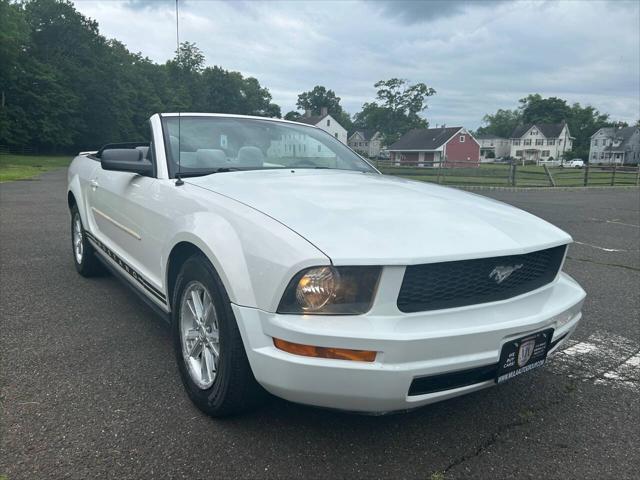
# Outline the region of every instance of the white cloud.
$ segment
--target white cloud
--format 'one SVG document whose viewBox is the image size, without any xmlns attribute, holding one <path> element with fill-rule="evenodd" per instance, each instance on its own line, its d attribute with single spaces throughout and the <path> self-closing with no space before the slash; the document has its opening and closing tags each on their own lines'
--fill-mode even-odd
<svg viewBox="0 0 640 480">
<path fill-rule="evenodd" d="M 376 95 L 373 85 L 377 80 L 395 77 L 424 82 L 436 89 L 438 94 L 431 98 L 425 115 L 432 124 L 462 124 L 469 128 L 478 127 L 483 115 L 501 108 L 515 108 L 518 99 L 530 93 L 559 96 L 573 102 L 592 105 L 618 119 L 634 123 L 640 116 L 640 10 L 637 2 L 566 1 L 562 2 L 521 1 L 517 2 L 459 2 L 450 6 L 443 2 L 432 2 L 426 7 L 420 2 L 309 1 L 285 2 L 221 2 L 188 0 L 181 4 L 181 39 L 196 42 L 205 54 L 208 63 L 254 76 L 270 90 L 284 112 L 294 108 L 297 94 L 319 84 L 335 90 L 348 112 L 355 113 Z M 122 40 L 131 50 L 140 52 L 159 62 L 165 62 L 175 52 L 175 22 L 173 2 L 134 1 L 76 1 L 76 8 L 99 21 L 102 34 Z"/>
</svg>

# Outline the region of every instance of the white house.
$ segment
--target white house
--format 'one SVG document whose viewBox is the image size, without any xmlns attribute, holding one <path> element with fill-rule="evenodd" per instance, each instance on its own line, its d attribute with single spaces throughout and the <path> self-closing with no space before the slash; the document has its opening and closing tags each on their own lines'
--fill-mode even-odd
<svg viewBox="0 0 640 480">
<path fill-rule="evenodd" d="M 534 161 L 538 164 L 550 162 L 559 164 L 565 152 L 571 150 L 573 145 L 573 137 L 571 137 L 567 124 L 564 121 L 557 124 L 548 124 L 540 123 L 520 126 L 515 129 L 511 136 L 511 156 L 524 161 Z"/>
<path fill-rule="evenodd" d="M 501 158 L 509 156 L 511 151 L 510 144 L 510 140 L 491 134 L 476 134 L 475 137 L 480 145 L 480 162 L 490 162 L 497 158 Z"/>
<path fill-rule="evenodd" d="M 326 107 L 322 107 L 320 115 L 311 115 L 311 112 L 307 111 L 304 116 L 297 120 L 298 122 L 316 126 L 324 130 L 346 145 L 348 143 L 347 136 L 347 130 L 329 114 Z"/>
<path fill-rule="evenodd" d="M 624 164 L 638 164 L 640 161 L 640 128 L 636 126 L 617 129 L 613 127 L 601 128 L 591 136 L 591 140 L 589 158 L 589 163 Z"/>
<path fill-rule="evenodd" d="M 299 133 L 295 134 L 287 134 L 276 140 L 272 140 L 267 152 L 267 157 L 279 159 L 282 158 L 335 158 L 335 153 L 316 140 L 305 134 Z"/>
<path fill-rule="evenodd" d="M 348 139 L 348 145 L 357 152 L 370 158 L 377 158 L 380 154 L 382 147 L 382 135 L 379 131 L 362 129 L 353 132 Z"/>
<path fill-rule="evenodd" d="M 289 134 L 283 134 L 280 138 L 272 140 L 270 146 L 267 151 L 267 157 L 282 158 L 323 158 L 328 159 L 335 158 L 336 153 L 311 137 L 303 133 L 291 133 Z M 323 109 L 320 116 L 312 116 L 308 113 L 296 121 L 316 126 L 326 131 L 343 143 L 347 143 L 347 131 Z"/>
</svg>

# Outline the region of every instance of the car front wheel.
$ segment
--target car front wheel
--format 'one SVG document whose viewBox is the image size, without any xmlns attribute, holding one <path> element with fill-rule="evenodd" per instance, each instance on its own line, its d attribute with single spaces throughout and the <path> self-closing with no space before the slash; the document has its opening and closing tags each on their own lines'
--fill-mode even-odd
<svg viewBox="0 0 640 480">
<path fill-rule="evenodd" d="M 76 205 L 71 206 L 71 234 L 73 257 L 75 268 L 82 276 L 88 277 L 97 276 L 103 274 L 105 270 L 99 259 L 96 257 L 96 253 L 93 247 L 89 242 L 86 236 L 79 211 Z"/>
<path fill-rule="evenodd" d="M 206 257 L 199 254 L 191 257 L 184 263 L 178 276 L 173 300 L 172 319 L 175 350 L 181 378 L 191 400 L 205 413 L 217 417 L 235 414 L 256 406 L 264 399 L 265 393 L 253 376 L 227 294 L 215 270 Z"/>
</svg>

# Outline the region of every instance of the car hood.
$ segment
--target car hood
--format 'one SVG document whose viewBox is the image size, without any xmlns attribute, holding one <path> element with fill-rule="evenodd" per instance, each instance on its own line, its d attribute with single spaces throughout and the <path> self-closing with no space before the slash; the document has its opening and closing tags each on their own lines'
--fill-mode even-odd
<svg viewBox="0 0 640 480">
<path fill-rule="evenodd" d="M 571 237 L 560 229 L 526 212 L 491 199 L 452 188 L 376 174 L 334 170 L 287 170 L 231 172 L 187 179 L 189 183 L 236 200 L 266 214 L 302 236 L 328 256 L 337 265 L 361 265 L 368 264 L 399 265 L 474 258 L 523 253 L 571 242 Z"/>
</svg>

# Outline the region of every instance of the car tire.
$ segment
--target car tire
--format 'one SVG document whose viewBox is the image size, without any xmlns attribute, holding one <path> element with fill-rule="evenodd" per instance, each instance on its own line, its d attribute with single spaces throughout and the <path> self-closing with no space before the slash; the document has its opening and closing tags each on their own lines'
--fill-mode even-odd
<svg viewBox="0 0 640 480">
<path fill-rule="evenodd" d="M 188 396 L 199 409 L 213 417 L 229 416 L 249 410 L 261 404 L 268 395 L 257 382 L 250 367 L 242 339 L 225 289 L 215 269 L 204 255 L 197 253 L 184 262 L 176 280 L 172 304 L 172 324 L 174 344 L 179 371 Z"/>
<path fill-rule="evenodd" d="M 89 277 L 100 276 L 104 274 L 105 270 L 104 266 L 97 257 L 95 250 L 88 240 L 85 231 L 79 211 L 76 205 L 71 206 L 71 237 L 72 255 L 75 267 L 78 273 L 85 277 Z"/>
</svg>

